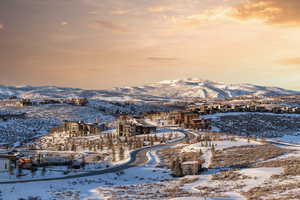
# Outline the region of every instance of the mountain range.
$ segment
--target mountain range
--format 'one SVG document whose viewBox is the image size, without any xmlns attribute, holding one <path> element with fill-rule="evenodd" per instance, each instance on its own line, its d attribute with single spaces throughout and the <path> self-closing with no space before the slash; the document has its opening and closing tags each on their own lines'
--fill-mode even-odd
<svg viewBox="0 0 300 200">
<path fill-rule="evenodd" d="M 96 99 L 116 101 L 143 100 L 161 100 L 174 99 L 176 100 L 194 98 L 227 98 L 245 95 L 258 96 L 275 96 L 296 95 L 300 95 L 300 92 L 276 87 L 270 87 L 247 84 L 226 84 L 218 82 L 206 80 L 188 78 L 190 79 L 173 80 L 163 81 L 138 87 L 131 87 L 115 88 L 111 90 L 87 90 L 75 88 L 66 88 L 51 86 L 8 86 L 0 85 L 0 98 L 4 98 L 12 96 L 16 96 L 20 98 L 36 99 L 47 98 L 63 98 L 84 97 L 90 99 Z"/>
</svg>

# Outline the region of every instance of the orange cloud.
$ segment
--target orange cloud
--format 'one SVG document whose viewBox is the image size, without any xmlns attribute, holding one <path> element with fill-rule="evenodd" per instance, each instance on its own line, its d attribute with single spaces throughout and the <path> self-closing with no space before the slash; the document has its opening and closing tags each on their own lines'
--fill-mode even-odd
<svg viewBox="0 0 300 200">
<path fill-rule="evenodd" d="M 175 61 L 178 59 L 174 57 L 149 57 L 146 59 L 153 61 L 164 61 L 162 62 L 171 61 Z"/>
<path fill-rule="evenodd" d="M 281 64 L 284 65 L 300 65 L 300 57 L 294 57 L 296 58 L 292 58 L 284 59 L 278 62 Z"/>
<path fill-rule="evenodd" d="M 4 25 L 2 24 L 0 24 L 0 30 L 4 29 Z"/>
<path fill-rule="evenodd" d="M 111 14 L 118 15 L 123 15 L 127 14 L 131 12 L 131 10 L 123 10 L 119 9 L 121 10 L 113 10 L 112 9 Z"/>
<path fill-rule="evenodd" d="M 101 20 L 97 20 L 95 23 L 88 25 L 92 28 L 103 28 L 108 29 L 114 32 L 125 33 L 130 32 L 130 30 L 128 28 L 124 26 L 113 22 Z"/>
<path fill-rule="evenodd" d="M 220 7 L 212 9 L 206 10 L 198 14 L 191 15 L 185 16 L 184 17 L 180 16 L 179 18 L 173 18 L 171 19 L 174 24 L 176 24 L 178 28 L 196 28 L 202 25 L 210 23 L 221 23 L 227 21 L 232 21 L 232 18 L 229 17 L 229 13 L 233 10 L 231 8 L 221 7 Z"/>
<path fill-rule="evenodd" d="M 159 7 L 154 7 L 148 8 L 148 10 L 149 12 L 158 13 L 172 10 L 172 7 L 168 6 L 157 6 Z"/>
<path fill-rule="evenodd" d="M 252 20 L 262 22 L 266 24 L 280 25 L 295 26 L 300 26 L 300 0 L 246 0 L 242 3 L 236 4 L 232 6 L 215 8 L 206 10 L 201 13 L 181 17 L 173 20 L 179 27 L 184 28 L 190 27 L 192 28 L 196 28 L 204 24 L 218 23 L 238 21 L 241 22 L 251 21 Z"/>
<path fill-rule="evenodd" d="M 232 7 L 233 9 L 231 16 L 240 20 L 248 20 L 255 19 L 260 20 L 267 24 L 284 25 L 300 25 L 300 0 L 249 0 L 245 2 Z"/>
</svg>

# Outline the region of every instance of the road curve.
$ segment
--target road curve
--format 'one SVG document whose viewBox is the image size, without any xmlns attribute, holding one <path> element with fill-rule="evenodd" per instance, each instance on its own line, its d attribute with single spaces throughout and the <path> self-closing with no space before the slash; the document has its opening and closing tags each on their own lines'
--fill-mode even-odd
<svg viewBox="0 0 300 200">
<path fill-rule="evenodd" d="M 283 146 L 291 147 L 295 147 L 300 148 L 300 145 L 296 144 L 282 142 L 278 141 L 274 141 L 268 140 L 267 142 L 271 143 L 271 144 Z"/>
<path fill-rule="evenodd" d="M 179 131 L 185 134 L 185 137 L 170 143 L 154 145 L 155 146 L 141 148 L 130 152 L 130 160 L 123 164 L 105 169 L 92 171 L 74 175 L 62 176 L 63 177 L 44 178 L 38 179 L 24 180 L 4 181 L 0 181 L 0 185 L 3 184 L 11 184 L 24 183 L 35 182 L 48 181 L 61 180 L 79 178 L 92 176 L 104 174 L 109 173 L 113 173 L 126 169 L 140 165 L 146 163 L 147 161 L 146 153 L 152 149 L 161 147 L 170 146 L 177 144 L 186 140 L 189 138 L 193 138 L 195 136 L 189 131 L 183 130 L 181 129 L 176 130 Z"/>
</svg>

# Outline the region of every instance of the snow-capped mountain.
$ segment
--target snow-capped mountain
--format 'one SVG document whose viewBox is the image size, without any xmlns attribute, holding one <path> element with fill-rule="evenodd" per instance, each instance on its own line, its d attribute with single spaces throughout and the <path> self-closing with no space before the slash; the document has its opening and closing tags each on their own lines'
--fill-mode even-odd
<svg viewBox="0 0 300 200">
<path fill-rule="evenodd" d="M 141 87 L 135 87 L 119 88 L 115 90 L 121 93 L 140 95 L 149 95 L 162 97 L 169 98 L 179 99 L 186 98 L 226 98 L 239 96 L 243 95 L 264 96 L 272 96 L 295 95 L 299 95 L 300 93 L 299 91 L 288 90 L 276 87 L 267 87 L 255 85 L 247 84 L 226 84 L 207 80 L 195 79 L 185 79 L 181 80 L 177 80 L 163 81 L 145 86 Z"/>
<path fill-rule="evenodd" d="M 0 86 L 0 97 L 4 98 L 5 97 L 16 96 L 22 98 L 36 99 L 47 98 L 61 98 L 84 97 L 91 99 L 119 101 L 136 100 L 156 100 L 198 98 L 226 98 L 244 95 L 265 96 L 300 95 L 299 91 L 288 90 L 276 87 L 268 87 L 249 84 L 226 84 L 212 81 L 197 79 L 183 79 L 181 80 L 176 80 L 164 81 L 139 87 L 133 87 L 115 88 L 111 90 L 87 90 L 75 88 L 65 88 L 50 86 L 39 86 L 41 87 L 25 86 L 18 87 L 10 86 Z"/>
</svg>

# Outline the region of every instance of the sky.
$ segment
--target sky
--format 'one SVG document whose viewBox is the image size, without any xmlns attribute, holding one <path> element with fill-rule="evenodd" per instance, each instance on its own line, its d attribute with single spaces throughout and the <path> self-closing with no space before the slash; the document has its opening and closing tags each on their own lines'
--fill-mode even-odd
<svg viewBox="0 0 300 200">
<path fill-rule="evenodd" d="M 231 83 L 249 83 L 300 90 L 300 0 L 294 0 L 1 0 L 0 5 L 0 84 L 9 85 L 50 85 L 91 89 L 108 89 L 113 87 L 134 86 L 142 85 L 163 80 L 182 79 L 191 77 Z"/>
</svg>

